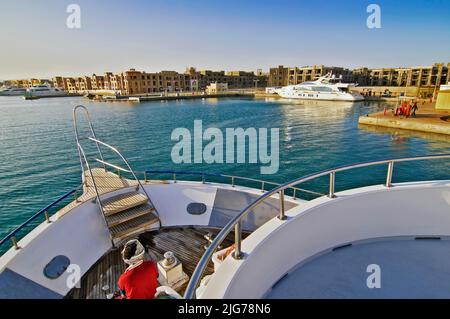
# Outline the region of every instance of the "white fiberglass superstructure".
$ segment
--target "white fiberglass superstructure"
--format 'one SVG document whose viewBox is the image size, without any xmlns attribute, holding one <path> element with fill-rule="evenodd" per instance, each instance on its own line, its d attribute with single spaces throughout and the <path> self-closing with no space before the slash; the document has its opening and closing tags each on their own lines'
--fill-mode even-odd
<svg viewBox="0 0 450 319">
<path fill-rule="evenodd" d="M 357 92 L 352 91 L 356 84 L 338 82 L 339 79 L 334 78 L 330 73 L 314 81 L 310 81 L 295 85 L 286 86 L 276 90 L 275 91 L 278 95 L 284 98 L 293 99 L 318 100 L 339 101 L 360 101 L 365 100 L 363 96 Z"/>
<path fill-rule="evenodd" d="M 34 96 L 63 96 L 67 94 L 63 89 L 58 88 L 54 88 L 46 84 L 41 84 L 43 85 L 38 85 L 30 87 L 27 91 L 27 95 Z"/>
<path fill-rule="evenodd" d="M 12 245 L 0 258 L 0 298 L 106 298 L 112 294 L 118 277 L 125 268 L 120 256 L 121 247 L 127 239 L 138 238 L 146 248 L 148 256 L 156 262 L 163 262 L 167 251 L 173 252 L 178 260 L 175 272 L 170 267 L 160 274 L 160 290 L 176 292 L 173 297 L 198 298 L 380 298 L 435 297 L 450 298 L 450 256 L 450 185 L 448 165 L 449 154 L 382 160 L 339 167 L 305 176 L 281 185 L 248 177 L 190 172 L 148 170 L 137 173 L 117 149 L 96 137 L 86 108 L 79 106 L 74 109 L 76 140 L 82 170 L 80 187 L 66 193 L 30 218 L 0 241 L 0 246 Z M 393 181 L 395 167 L 418 161 L 443 161 L 442 179 L 397 183 Z M 372 181 L 371 186 L 335 191 L 335 181 L 341 173 L 358 168 L 370 169 L 375 166 L 386 166 L 387 172 L 385 181 Z M 372 289 L 366 285 L 368 271 L 378 266 L 382 267 L 382 289 Z M 329 178 L 327 193 L 300 188 L 305 183 L 322 177 Z M 84 112 L 87 118 L 88 135 L 78 131 L 77 112 Z M 74 269 L 79 272 L 79 282 L 73 282 Z M 40 218 L 44 221 L 39 224 L 35 222 Z"/>
</svg>

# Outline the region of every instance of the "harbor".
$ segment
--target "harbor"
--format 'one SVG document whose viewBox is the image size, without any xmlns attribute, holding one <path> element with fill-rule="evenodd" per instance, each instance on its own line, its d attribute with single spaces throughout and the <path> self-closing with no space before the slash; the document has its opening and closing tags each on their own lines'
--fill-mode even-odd
<svg viewBox="0 0 450 319">
<path fill-rule="evenodd" d="M 450 299 L 450 41 L 450 1 L 325 1 L 183 1 L 115 1 L 108 4 L 85 0 L 73 2 L 24 0 L 5 2 L 0 11 L 0 24 L 3 31 L 0 58 L 0 301 L 20 311 L 16 300 L 57 300 L 61 303 L 94 303 L 104 299 L 110 305 L 101 309 L 103 316 L 128 316 L 139 307 L 131 300 L 144 300 L 147 312 L 168 317 L 199 318 L 280 317 L 281 310 L 296 314 L 307 309 L 301 304 L 281 300 L 305 299 L 314 313 L 321 308 L 307 300 L 333 300 L 334 309 L 340 299 Z M 63 311 L 53 310 L 44 312 L 64 315 L 67 307 Z M 86 315 L 85 305 L 76 308 Z"/>
</svg>

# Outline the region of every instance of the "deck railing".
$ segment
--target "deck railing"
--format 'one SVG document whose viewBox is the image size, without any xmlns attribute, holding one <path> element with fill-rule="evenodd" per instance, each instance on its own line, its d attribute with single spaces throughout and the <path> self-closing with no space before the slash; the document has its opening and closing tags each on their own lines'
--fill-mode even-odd
<svg viewBox="0 0 450 319">
<path fill-rule="evenodd" d="M 19 249 L 17 235 L 18 233 L 28 226 L 38 218 L 44 215 L 47 223 L 50 223 L 50 215 L 49 211 L 57 205 L 72 195 L 74 195 L 76 201 L 78 189 L 73 189 L 62 196 L 29 218 L 19 226 L 2 239 L 0 241 L 0 247 L 2 247 L 6 242 L 11 241 L 12 245 L 16 250 Z"/>
<path fill-rule="evenodd" d="M 269 191 L 262 195 L 249 205 L 231 220 L 221 231 L 212 242 L 202 257 L 197 266 L 186 289 L 184 297 L 188 299 L 196 298 L 195 292 L 198 285 L 208 264 L 217 248 L 230 233 L 234 228 L 235 236 L 235 248 L 232 257 L 238 260 L 244 258 L 241 251 L 242 237 L 242 231 L 241 222 L 255 207 L 269 198 L 274 195 L 279 194 L 280 202 L 280 209 L 279 220 L 285 220 L 284 203 L 284 191 L 299 184 L 329 175 L 329 187 L 328 198 L 335 198 L 335 183 L 336 173 L 364 167 L 386 164 L 388 165 L 387 170 L 385 187 L 389 188 L 392 187 L 392 181 L 394 168 L 394 164 L 404 162 L 425 160 L 446 159 L 450 158 L 450 154 L 442 154 L 440 155 L 435 155 L 415 157 L 401 158 L 361 163 L 336 168 L 304 176 L 279 186 Z"/>
<path fill-rule="evenodd" d="M 336 173 L 364 167 L 386 164 L 388 165 L 385 186 L 392 187 L 392 181 L 394 168 L 394 164 L 403 162 L 424 160 L 445 159 L 450 158 L 450 154 L 435 155 L 407 158 L 402 158 L 362 163 L 340 167 L 305 176 L 287 183 L 281 185 L 277 183 L 255 179 L 218 173 L 209 173 L 186 171 L 162 170 L 155 170 L 149 169 L 143 172 L 145 182 L 149 182 L 149 174 L 171 174 L 176 184 L 178 175 L 188 175 L 201 176 L 202 182 L 207 183 L 208 177 L 212 177 L 228 179 L 232 187 L 236 187 L 236 181 L 240 180 L 260 183 L 261 187 L 261 191 L 265 193 L 259 197 L 231 220 L 216 237 L 206 251 L 196 268 L 192 276 L 185 294 L 186 299 L 195 297 L 195 290 L 211 257 L 217 248 L 232 230 L 235 229 L 235 241 L 236 247 L 232 257 L 238 259 L 242 258 L 241 250 L 242 236 L 241 222 L 251 210 L 270 197 L 279 194 L 280 208 L 279 217 L 281 220 L 285 219 L 284 203 L 285 197 L 285 190 L 290 189 L 293 191 L 292 199 L 297 199 L 298 192 L 303 192 L 318 196 L 324 196 L 325 194 L 320 193 L 296 187 L 296 185 L 325 176 L 329 175 L 329 190 L 327 196 L 331 198 L 335 198 L 335 185 Z M 47 222 L 50 223 L 50 218 L 49 211 L 57 205 L 72 195 L 74 196 L 74 200 L 78 200 L 78 193 L 83 185 L 68 192 L 32 216 L 2 239 L 0 241 L 0 248 L 10 240 L 14 249 L 19 249 L 17 235 L 21 231 L 32 223 L 41 216 L 45 216 Z M 271 185 L 276 187 L 266 192 L 265 192 L 265 185 Z M 116 169 L 132 173 L 131 171 L 117 166 Z M 110 163 L 105 162 L 106 166 L 110 166 Z"/>
<path fill-rule="evenodd" d="M 241 181 L 252 182 L 260 184 L 260 188 L 261 192 L 265 192 L 268 185 L 271 186 L 277 187 L 281 185 L 280 183 L 251 178 L 225 174 L 219 173 L 210 173 L 190 171 L 161 170 L 155 170 L 149 169 L 144 172 L 144 181 L 147 182 L 149 181 L 148 174 L 158 174 L 162 175 L 166 174 L 171 176 L 174 183 L 178 181 L 177 177 L 180 175 L 184 175 L 201 176 L 202 183 L 206 183 L 208 182 L 207 178 L 210 177 L 221 178 L 229 182 L 228 184 L 234 187 L 237 185 L 236 181 Z M 292 192 L 292 199 L 296 200 L 299 192 L 307 193 L 311 195 L 320 196 L 326 195 L 325 194 L 309 190 L 296 187 L 288 187 Z"/>
<path fill-rule="evenodd" d="M 178 180 L 178 176 L 183 175 L 200 176 L 202 183 L 208 183 L 211 177 L 222 178 L 225 182 L 229 180 L 231 187 L 237 187 L 239 181 L 243 181 L 259 183 L 261 191 L 265 193 L 267 184 L 277 187 L 281 184 L 273 182 L 250 178 L 219 173 L 212 173 L 189 171 L 163 170 L 157 170 L 149 169 L 142 172 L 135 172 L 143 177 L 145 183 L 149 182 L 149 174 L 171 174 L 172 180 L 175 184 Z M 65 194 L 32 216 L 2 239 L 0 241 L 0 248 L 10 241 L 12 245 L 15 249 L 19 249 L 17 234 L 25 228 L 30 225 L 41 216 L 45 216 L 47 222 L 50 223 L 50 216 L 49 211 L 63 201 L 73 195 L 76 202 L 79 196 L 83 191 L 83 184 L 78 187 Z M 119 166 L 105 161 L 101 159 L 95 159 L 105 167 L 109 167 L 117 171 L 117 173 L 120 177 L 120 172 L 131 173 L 145 191 L 140 181 L 129 165 L 125 168 Z M 84 151 L 81 145 L 77 144 L 81 156 L 83 160 L 82 163 L 84 170 L 88 172 L 89 176 L 93 179 L 93 185 L 95 192 L 95 197 L 98 204 L 100 199 L 100 194 L 95 183 L 92 171 L 88 164 L 85 168 L 87 160 Z M 302 192 L 317 196 L 324 196 L 324 194 L 308 190 L 295 187 L 291 187 L 292 193 L 292 199 L 296 200 L 298 193 Z M 105 144 L 98 140 L 93 141 L 100 144 Z M 102 206 L 99 204 L 100 211 L 102 211 Z"/>
</svg>

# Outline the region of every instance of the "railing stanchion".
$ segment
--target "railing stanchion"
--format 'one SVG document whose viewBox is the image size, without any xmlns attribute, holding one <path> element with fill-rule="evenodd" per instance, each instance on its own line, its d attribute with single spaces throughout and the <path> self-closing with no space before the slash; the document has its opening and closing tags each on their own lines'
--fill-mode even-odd
<svg viewBox="0 0 450 319">
<path fill-rule="evenodd" d="M 146 184 L 148 180 L 147 179 L 147 173 L 145 170 L 144 175 L 144 181 Z"/>
<path fill-rule="evenodd" d="M 265 190 L 265 183 L 263 180 L 261 183 L 261 192 L 264 192 Z"/>
<path fill-rule="evenodd" d="M 19 248 L 17 240 L 15 236 L 12 236 L 11 239 L 13 246 L 17 251 L 20 247 Z"/>
<path fill-rule="evenodd" d="M 50 220 L 49 215 L 47 211 L 44 212 L 45 218 L 47 223 L 50 223 Z"/>
<path fill-rule="evenodd" d="M 242 236 L 241 221 L 240 221 L 236 223 L 235 228 L 235 250 L 233 256 L 234 258 L 238 260 L 242 258 L 241 247 Z"/>
<path fill-rule="evenodd" d="M 202 174 L 202 184 L 205 184 L 205 174 Z"/>
<path fill-rule="evenodd" d="M 235 177 L 233 177 L 235 176 L 231 177 L 232 185 L 231 185 L 234 189 L 235 185 Z"/>
<path fill-rule="evenodd" d="M 336 173 L 334 171 L 330 173 L 329 191 L 328 197 L 331 198 L 335 198 L 335 175 Z"/>
<path fill-rule="evenodd" d="M 173 182 L 176 183 L 177 183 L 177 178 L 175 172 L 173 175 Z"/>
<path fill-rule="evenodd" d="M 293 200 L 297 200 L 296 195 L 296 188 L 294 188 L 293 191 Z"/>
<path fill-rule="evenodd" d="M 386 184 L 385 186 L 387 187 L 391 187 L 392 185 L 392 181 L 394 166 L 394 161 L 390 161 L 388 165 L 388 169 L 387 173 Z"/>
<path fill-rule="evenodd" d="M 279 198 L 280 196 L 280 204 L 279 209 L 280 213 L 278 218 L 281 220 L 285 220 L 286 219 L 285 212 L 284 192 L 284 190 L 281 190 L 280 193 Z"/>
</svg>

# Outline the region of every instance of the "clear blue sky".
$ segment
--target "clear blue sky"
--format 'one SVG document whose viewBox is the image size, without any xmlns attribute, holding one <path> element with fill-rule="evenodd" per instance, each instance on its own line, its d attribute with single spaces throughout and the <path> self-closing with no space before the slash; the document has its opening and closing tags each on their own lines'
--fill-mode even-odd
<svg viewBox="0 0 450 319">
<path fill-rule="evenodd" d="M 188 66 L 195 66 L 200 69 L 251 70 L 264 69 L 281 64 L 292 66 L 320 64 L 351 67 L 364 66 L 370 67 L 428 65 L 434 62 L 450 62 L 450 0 L 290 0 L 183 0 L 152 0 L 148 1 L 82 0 L 2 1 L 0 8 L 0 79 L 100 73 L 107 71 L 117 72 L 132 67 L 145 71 L 171 70 L 182 71 Z M 81 6 L 81 29 L 75 30 L 66 28 L 66 6 L 75 2 Z M 382 29 L 371 29 L 366 28 L 367 6 L 373 2 L 381 6 Z"/>
</svg>

